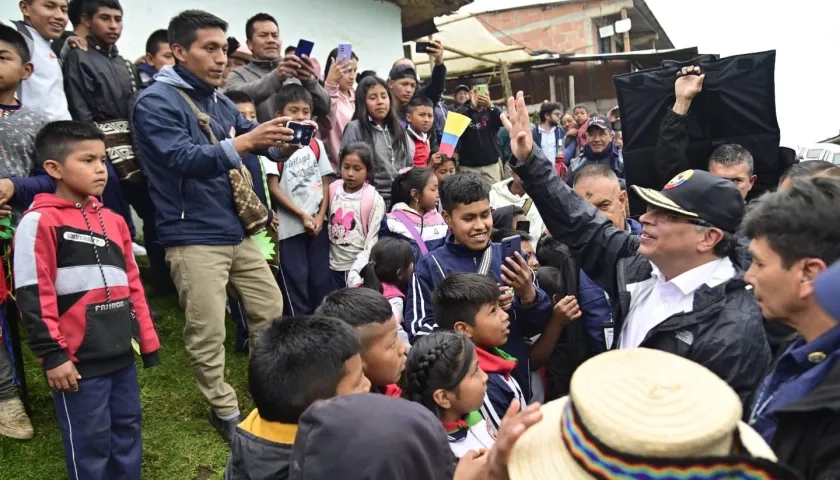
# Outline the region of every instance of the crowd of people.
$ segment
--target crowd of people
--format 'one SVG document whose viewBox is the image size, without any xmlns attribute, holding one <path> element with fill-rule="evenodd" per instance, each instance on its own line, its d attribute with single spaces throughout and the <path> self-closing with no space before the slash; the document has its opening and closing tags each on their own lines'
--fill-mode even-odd
<svg viewBox="0 0 840 480">
<path fill-rule="evenodd" d="M 686 156 L 691 105 L 703 88 L 704 75 L 692 66 L 676 72 L 673 108 L 664 114 L 651 177 L 663 179 L 660 190 L 625 184 L 619 109 L 599 115 L 588 107 L 543 103 L 533 122 L 521 92 L 500 109 L 488 96 L 486 84 L 458 85 L 449 104 L 442 44 L 431 43 L 432 76 L 421 83 L 411 59 L 396 59 L 386 79 L 362 69 L 365 59 L 333 49 L 322 62 L 283 45 L 276 19 L 262 12 L 247 20 L 244 44 L 229 35 L 226 21 L 206 11 L 185 10 L 149 36 L 144 57 L 130 62 L 116 48 L 124 22 L 119 0 L 21 0 L 22 19 L 0 24 L 0 212 L 3 237 L 3 346 L 0 350 L 0 435 L 26 441 L 35 435 L 18 391 L 20 370 L 7 325 L 20 319 L 51 389 L 70 479 L 141 478 L 141 405 L 135 357 L 147 368 L 161 363 L 155 316 L 140 280 L 131 208 L 143 219 L 143 241 L 156 291 L 176 293 L 185 316 L 184 341 L 198 388 L 209 405 L 208 420 L 231 449 L 225 480 L 369 478 L 431 479 L 650 478 L 840 479 L 840 166 L 820 161 L 801 162 L 785 172 L 777 190 L 745 203 L 756 178 L 751 152 L 735 143 L 716 147 L 705 170 L 691 168 Z M 226 312 L 236 325 L 236 350 L 249 354 L 248 391 L 257 408 L 243 416 L 236 391 L 225 378 Z M 449 111 L 468 116 L 470 121 L 452 156 L 439 152 Z M 648 209 L 640 218 L 629 217 L 630 193 Z M 316 131 L 311 140 L 300 141 L 301 126 Z"/>
</svg>

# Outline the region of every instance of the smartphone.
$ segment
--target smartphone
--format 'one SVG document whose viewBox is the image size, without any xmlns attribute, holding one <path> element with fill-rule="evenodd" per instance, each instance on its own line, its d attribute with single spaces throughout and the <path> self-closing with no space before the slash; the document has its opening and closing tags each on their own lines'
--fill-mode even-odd
<svg viewBox="0 0 840 480">
<path fill-rule="evenodd" d="M 518 252 L 522 255 L 521 246 L 521 236 L 513 236 L 505 238 L 501 241 L 502 250 L 504 258 L 515 258 L 515 253 Z"/>
<path fill-rule="evenodd" d="M 310 144 L 315 131 L 315 127 L 309 124 L 291 121 L 285 126 L 293 130 L 294 139 L 289 142 L 289 144 L 306 146 Z"/>
<path fill-rule="evenodd" d="M 428 48 L 433 45 L 432 44 L 431 42 L 416 42 L 415 48 L 415 52 L 418 53 L 428 54 Z"/>
<path fill-rule="evenodd" d="M 301 57 L 305 55 L 311 58 L 312 52 L 314 47 L 314 43 L 305 39 L 301 39 L 295 49 L 295 54 L 297 57 Z"/>
<path fill-rule="evenodd" d="M 516 230 L 518 231 L 527 233 L 530 232 L 530 221 L 518 221 L 516 225 Z"/>
<path fill-rule="evenodd" d="M 484 84 L 481 84 L 476 86 L 476 92 L 479 94 L 490 97 L 489 96 L 489 92 L 488 85 Z"/>
<path fill-rule="evenodd" d="M 345 62 L 350 62 L 352 58 L 352 45 L 348 43 L 342 43 L 338 45 L 338 51 L 336 61 L 340 63 Z"/>
</svg>

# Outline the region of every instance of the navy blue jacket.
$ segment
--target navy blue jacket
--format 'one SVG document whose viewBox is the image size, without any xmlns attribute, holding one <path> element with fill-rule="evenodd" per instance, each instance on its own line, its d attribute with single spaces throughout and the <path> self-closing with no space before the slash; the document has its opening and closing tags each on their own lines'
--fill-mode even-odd
<svg viewBox="0 0 840 480">
<path fill-rule="evenodd" d="M 438 330 L 432 309 L 431 298 L 433 292 L 441 280 L 449 274 L 458 272 L 477 273 L 479 263 L 484 252 L 471 251 L 462 245 L 454 243 L 454 236 L 449 234 L 444 245 L 430 252 L 416 263 L 410 287 L 407 294 L 405 309 L 405 326 L 411 340 L 418 335 L 426 335 Z M 535 286 L 536 298 L 533 304 L 523 306 L 516 296 L 510 315 L 510 332 L 507 344 L 501 347 L 504 351 L 518 360 L 517 367 L 513 374 L 523 391 L 525 398 L 530 398 L 530 372 L 528 364 L 528 349 L 524 340 L 542 333 L 552 314 L 552 303 L 544 291 Z M 499 243 L 491 243 L 489 248 L 494 250 L 489 274 L 501 285 L 502 248 Z"/>
<path fill-rule="evenodd" d="M 242 159 L 234 148 L 232 137 L 247 133 L 258 124 L 244 120 L 233 102 L 180 66 L 163 68 L 155 77 L 156 81 L 140 93 L 133 114 L 134 135 L 138 156 L 144 160 L 144 171 L 149 180 L 150 196 L 156 208 L 156 227 L 159 241 L 165 246 L 180 245 L 236 245 L 244 239 L 245 233 L 234 206 L 228 171 L 242 166 Z M 210 116 L 212 129 L 219 143 L 213 146 L 200 128 L 195 115 L 189 105 L 176 90 L 175 86 L 185 91 L 202 112 Z"/>
<path fill-rule="evenodd" d="M 33 202 L 35 196 L 41 193 L 55 193 L 56 184 L 39 163 L 34 167 L 29 177 L 10 177 L 15 189 L 11 205 L 21 210 L 26 210 Z M 136 233 L 129 204 L 123 197 L 118 175 L 109 161 L 107 161 L 108 179 L 100 199 L 103 205 L 120 215 L 126 222 L 133 239 Z"/>
<path fill-rule="evenodd" d="M 616 328 L 607 326 L 612 322 L 612 307 L 605 291 L 582 270 L 580 270 L 578 299 L 582 315 L 580 319 L 587 333 L 589 350 L 591 354 L 603 353 L 607 350 L 604 328 Z M 641 235 L 642 227 L 638 221 L 628 218 L 626 222 L 630 233 L 634 235 Z"/>
</svg>

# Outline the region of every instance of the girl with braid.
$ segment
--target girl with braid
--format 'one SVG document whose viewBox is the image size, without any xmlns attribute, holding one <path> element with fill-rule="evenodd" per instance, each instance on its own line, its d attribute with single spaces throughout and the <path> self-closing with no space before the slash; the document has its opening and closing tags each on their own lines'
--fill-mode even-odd
<svg viewBox="0 0 840 480">
<path fill-rule="evenodd" d="M 459 458 L 469 451 L 489 450 L 495 442 L 491 427 L 478 411 L 484 400 L 488 377 L 479 367 L 474 344 L 464 336 L 451 332 L 438 331 L 426 336 L 420 336 L 409 353 L 406 366 L 407 385 L 403 397 L 426 406 L 440 419 L 447 433 L 452 452 Z"/>
</svg>

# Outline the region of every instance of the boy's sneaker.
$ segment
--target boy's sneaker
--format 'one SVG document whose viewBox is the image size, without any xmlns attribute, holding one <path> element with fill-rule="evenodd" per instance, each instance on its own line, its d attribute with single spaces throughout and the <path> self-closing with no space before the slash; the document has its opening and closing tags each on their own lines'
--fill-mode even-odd
<svg viewBox="0 0 840 480">
<path fill-rule="evenodd" d="M 12 399 L 0 402 L 0 435 L 16 439 L 27 440 L 34 437 L 34 430 L 29 418 L 27 415 L 22 402 L 17 396 Z"/>
<path fill-rule="evenodd" d="M 147 250 L 142 246 L 134 242 L 132 244 L 133 253 L 135 257 L 147 257 Z"/>
<path fill-rule="evenodd" d="M 226 443 L 230 444 L 234 435 L 235 435 L 237 425 L 242 422 L 241 415 L 229 420 L 223 420 L 217 416 L 215 412 L 210 410 L 209 420 L 211 424 L 221 436 Z"/>
</svg>

